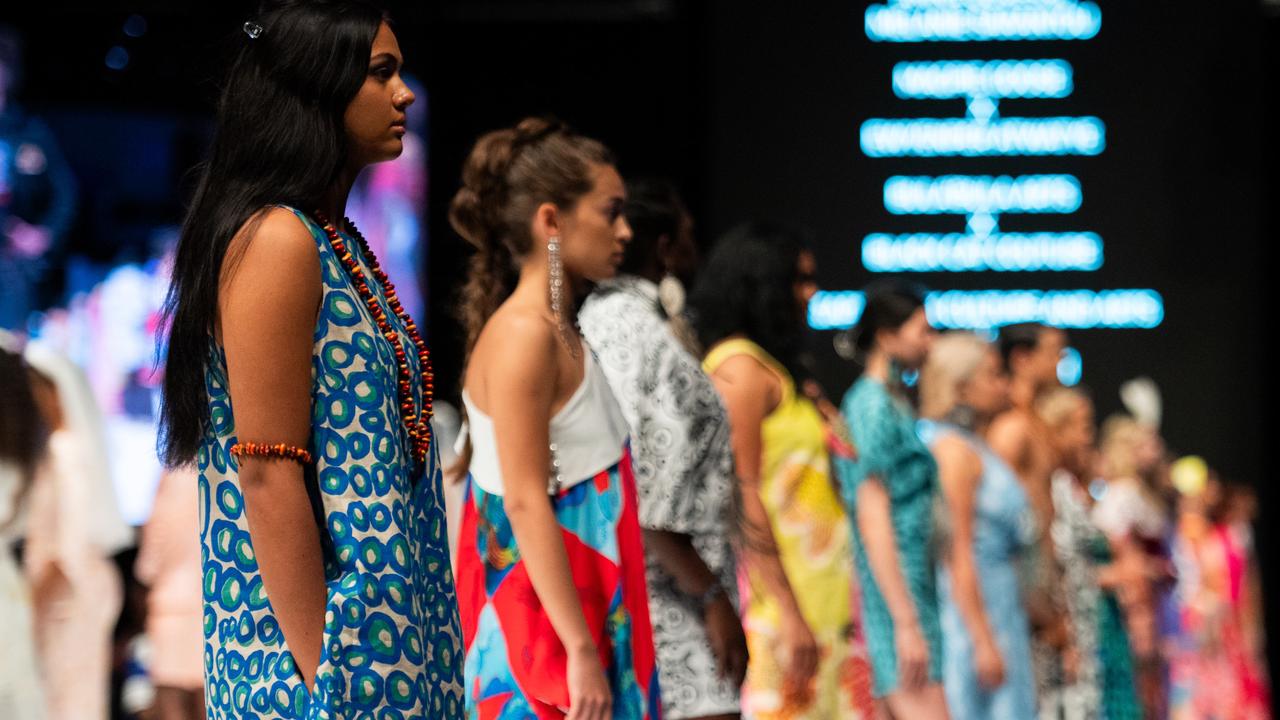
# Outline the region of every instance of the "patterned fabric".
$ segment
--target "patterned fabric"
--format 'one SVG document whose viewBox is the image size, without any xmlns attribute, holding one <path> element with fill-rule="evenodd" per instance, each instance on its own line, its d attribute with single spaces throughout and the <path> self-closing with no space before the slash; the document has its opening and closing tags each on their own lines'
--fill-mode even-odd
<svg viewBox="0 0 1280 720">
<path fill-rule="evenodd" d="M 1059 469 L 1052 477 L 1051 488 L 1055 514 L 1051 534 L 1057 558 L 1062 570 L 1063 585 L 1077 659 L 1076 681 L 1065 698 L 1061 712 L 1051 715 L 1069 720 L 1138 720 L 1143 714 L 1135 692 L 1130 649 L 1118 603 L 1113 593 L 1101 590 L 1097 582 L 1097 569 L 1111 562 L 1110 548 L 1105 536 L 1091 521 L 1085 492 L 1068 472 Z"/>
<path fill-rule="evenodd" d="M 246 520 L 237 463 L 228 450 L 237 440 L 223 352 L 213 344 L 207 377 L 209 417 L 204 442 L 198 453 L 204 608 L 206 710 L 210 719 L 293 718 L 460 718 L 463 712 L 461 638 L 445 534 L 440 472 L 434 447 L 423 474 L 413 474 L 409 440 L 400 424 L 393 348 L 380 334 L 320 227 L 295 210 L 315 238 L 320 258 L 323 298 L 314 333 L 312 434 L 308 447 L 316 461 L 305 473 L 320 526 L 328 596 L 321 658 L 313 690 L 308 692 L 265 594 Z M 409 339 L 371 276 L 370 282 L 405 344 Z M 410 352 L 411 378 L 418 384 L 417 359 Z"/>
<path fill-rule="evenodd" d="M 468 479 L 459 551 L 459 584 L 466 654 L 467 715 L 476 720 L 548 719 L 565 717 L 569 706 L 566 653 L 534 589 L 499 495 L 490 494 Z M 550 499 L 559 523 L 582 608 L 609 679 L 614 702 L 612 716 L 616 720 L 657 720 L 661 712 L 643 568 L 643 552 L 630 454 L 626 451 L 618 463 L 584 482 L 579 482 Z"/>
<path fill-rule="evenodd" d="M 710 374 L 731 357 L 747 354 L 775 373 L 782 383 L 782 402 L 762 423 L 763 456 L 760 491 L 788 581 L 794 589 L 803 616 L 817 641 L 821 660 L 812 682 L 800 693 L 784 693 L 783 666 L 778 654 L 781 611 L 775 598 L 759 590 L 764 587 L 749 566 L 743 575 L 744 621 L 750 659 L 742 694 L 744 715 L 759 720 L 809 718 L 815 719 L 871 717 L 866 661 L 857 650 L 849 525 L 831 479 L 826 424 L 813 402 L 797 394 L 794 382 L 785 368 L 756 343 L 742 339 L 732 339 L 712 347 L 703 364 Z"/>
<path fill-rule="evenodd" d="M 1005 679 L 1001 686 L 991 691 L 980 686 L 974 661 L 974 644 L 955 598 L 948 566 L 939 564 L 938 573 L 944 645 L 944 688 L 951 717 L 957 720 L 1024 720 L 1036 716 L 1036 691 L 1032 665 L 1029 625 L 1019 587 L 1017 558 L 1035 542 L 1037 535 L 1035 519 L 1022 485 L 1010 467 L 986 443 L 951 424 L 922 422 L 921 438 L 931 445 L 947 435 L 958 437 L 980 456 L 983 471 L 974 499 L 973 537 L 972 548 L 984 611 L 1004 663 Z"/>
<path fill-rule="evenodd" d="M 855 460 L 837 459 L 836 464 L 848 516 L 855 519 L 857 490 L 868 476 L 877 476 L 889 495 L 891 518 L 897 542 L 899 566 L 911 594 L 922 633 L 929 648 L 929 678 L 934 681 L 942 681 L 943 646 L 936 585 L 933 543 L 933 505 L 937 490 L 937 469 L 932 455 L 917 434 L 915 420 L 905 403 L 894 399 L 882 383 L 864 375 L 847 392 L 842 406 L 858 454 Z M 874 673 L 876 697 L 885 697 L 898 687 L 898 672 L 892 618 L 871 569 L 864 543 L 856 522 L 852 522 L 866 641 Z"/>
<path fill-rule="evenodd" d="M 632 447 L 639 500 L 639 519 L 642 527 L 692 536 L 693 546 L 736 604 L 736 573 L 729 522 L 737 486 L 727 416 L 715 388 L 697 362 L 672 333 L 658 303 L 657 285 L 633 275 L 602 283 L 578 314 L 583 334 L 599 356 L 601 366 L 632 430 Z M 722 675 L 710 647 L 699 603 L 682 592 L 651 552 L 646 554 L 646 571 L 665 716 L 671 720 L 740 712 L 739 689 Z"/>
</svg>

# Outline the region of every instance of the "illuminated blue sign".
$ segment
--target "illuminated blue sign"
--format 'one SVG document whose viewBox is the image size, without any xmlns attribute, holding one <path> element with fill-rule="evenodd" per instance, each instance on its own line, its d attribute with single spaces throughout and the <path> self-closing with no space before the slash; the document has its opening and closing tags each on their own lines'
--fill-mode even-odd
<svg viewBox="0 0 1280 720">
<path fill-rule="evenodd" d="M 991 328 L 1014 323 L 1035 322 L 1068 329 L 1119 328 L 1156 328 L 1164 319 L 1164 304 L 1160 294 L 1151 289 L 1079 290 L 1024 290 L 936 291 L 926 295 L 926 313 L 931 325 L 940 329 L 958 329 Z M 865 305 L 863 293 L 856 291 L 823 291 L 816 294 L 809 305 L 808 318 L 811 327 L 822 330 L 849 328 L 858 321 Z"/>
<path fill-rule="evenodd" d="M 1103 265 L 1103 242 L 1095 232 L 1038 232 L 1034 233 L 989 233 L 980 235 L 955 233 L 869 234 L 862 242 L 862 263 L 871 272 L 975 272 L 1094 271 Z"/>
<path fill-rule="evenodd" d="M 894 93 L 901 99 L 947 99 L 984 97 L 993 98 L 1061 98 L 1069 96 L 1073 88 L 1073 68 L 1064 60 L 994 60 L 990 61 L 944 61 L 900 62 L 893 67 L 892 84 Z"/>
<path fill-rule="evenodd" d="M 1002 156 L 1097 155 L 1105 149 L 1105 126 L 1097 117 L 1066 117 L 982 119 L 958 118 L 870 119 L 862 124 L 860 134 L 861 149 L 869 157 Z"/>
<path fill-rule="evenodd" d="M 892 176 L 884 184 L 884 206 L 890 212 L 896 214 L 931 214 L 1016 213 L 1072 213 L 1081 206 L 1081 185 L 1074 176 L 1062 174 L 999 176 L 948 175 L 939 177 L 919 176 Z"/>
<path fill-rule="evenodd" d="M 872 4 L 865 12 L 864 25 L 867 37 L 876 42 L 1077 40 L 1086 40 L 1095 36 L 1101 27 L 1101 11 L 1096 3 L 1070 0 L 901 0 L 890 0 L 884 4 Z"/>
</svg>

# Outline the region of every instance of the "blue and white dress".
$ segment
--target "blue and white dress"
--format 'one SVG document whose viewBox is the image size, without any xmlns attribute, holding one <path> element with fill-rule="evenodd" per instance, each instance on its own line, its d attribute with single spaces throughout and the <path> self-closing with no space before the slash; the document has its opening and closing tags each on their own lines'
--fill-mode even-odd
<svg viewBox="0 0 1280 720">
<path fill-rule="evenodd" d="M 209 719 L 320 718 L 462 718 L 463 712 L 461 631 L 449 558 L 438 455 L 434 445 L 423 470 L 415 470 L 410 441 L 400 420 L 395 357 L 321 228 L 305 214 L 293 210 L 312 233 L 319 252 L 323 297 L 314 332 L 311 450 L 315 462 L 304 471 L 321 536 L 328 596 L 322 653 L 313 690 L 307 690 L 263 588 L 246 519 L 237 462 L 228 452 L 237 439 L 223 350 L 212 340 L 207 378 L 208 426 L 198 456 L 203 582 L 206 696 Z M 357 258 L 404 347 L 412 347 L 407 331 L 388 305 L 364 258 Z M 417 401 L 423 398 L 415 353 L 407 353 Z"/>
<path fill-rule="evenodd" d="M 938 584 L 944 642 L 943 679 L 948 708 L 953 720 L 1031 720 L 1038 715 L 1028 622 L 1020 590 L 1017 557 L 1036 540 L 1035 522 L 1025 491 L 1011 468 L 982 440 L 952 423 L 920 422 L 920 436 L 931 445 L 944 435 L 956 435 L 981 457 L 983 471 L 974 502 L 973 551 L 984 609 L 1003 661 L 1006 681 L 998 688 L 986 691 L 978 681 L 972 640 L 955 599 L 950 574 L 945 565 L 938 565 Z"/>
</svg>

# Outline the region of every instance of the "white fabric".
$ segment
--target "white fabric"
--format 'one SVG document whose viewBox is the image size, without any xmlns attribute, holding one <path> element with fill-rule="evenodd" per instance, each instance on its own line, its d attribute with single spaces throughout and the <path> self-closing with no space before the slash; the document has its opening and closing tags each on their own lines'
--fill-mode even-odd
<svg viewBox="0 0 1280 720">
<path fill-rule="evenodd" d="M 1092 521 L 1110 537 L 1123 537 L 1129 535 L 1149 539 L 1164 538 L 1167 521 L 1162 509 L 1148 498 L 1139 485 L 1140 481 L 1134 478 L 1121 478 L 1108 483 L 1102 497 L 1094 507 L 1092 513 Z"/>
<path fill-rule="evenodd" d="M 45 718 L 43 696 L 34 646 L 31 600 L 27 584 L 15 562 L 11 545 L 18 537 L 22 526 L 22 519 L 16 505 L 21 479 L 20 469 L 7 461 L 0 461 L 0 638 L 4 638 L 0 645 L 0 718 L 7 720 L 41 720 Z"/>
<path fill-rule="evenodd" d="M 555 475 L 548 467 L 548 482 L 562 490 L 590 479 L 618 462 L 628 435 L 627 424 L 590 349 L 586 347 L 584 363 L 584 378 L 567 403 L 551 418 L 549 435 L 553 461 L 559 464 Z M 472 445 L 470 472 L 477 485 L 489 494 L 502 496 L 504 486 L 498 455 L 496 434 L 491 418 L 476 407 L 465 390 L 461 395 L 467 411 L 467 429 Z M 491 402 L 501 402 L 501 398 L 491 398 Z"/>
<path fill-rule="evenodd" d="M 110 473 L 110 465 L 102 416 L 84 371 L 67 357 L 43 341 L 35 340 L 27 345 L 24 358 L 31 367 L 52 381 L 56 387 L 65 430 L 75 439 L 77 460 L 75 466 L 65 469 L 74 475 L 75 495 L 58 498 L 59 503 L 78 503 L 91 510 L 83 515 L 87 524 L 83 532 L 103 557 L 109 557 L 135 544 L 134 530 L 124 520 L 120 511 Z"/>
</svg>

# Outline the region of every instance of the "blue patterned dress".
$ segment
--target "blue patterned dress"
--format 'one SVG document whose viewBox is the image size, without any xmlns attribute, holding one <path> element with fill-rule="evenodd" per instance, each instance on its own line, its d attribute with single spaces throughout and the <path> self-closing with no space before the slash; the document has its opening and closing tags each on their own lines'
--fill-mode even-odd
<svg viewBox="0 0 1280 720">
<path fill-rule="evenodd" d="M 882 383 L 865 375 L 846 393 L 841 411 L 849 425 L 857 454 L 856 459 L 835 458 L 836 466 L 855 539 L 855 561 L 861 593 L 864 631 L 873 670 L 875 697 L 884 697 L 898 689 L 898 669 L 893 621 L 887 604 L 878 587 L 856 519 L 856 498 L 859 487 L 869 475 L 878 477 L 890 498 L 890 511 L 901 572 L 913 600 L 920 629 L 929 649 L 929 680 L 936 682 L 942 679 L 943 640 L 938 611 L 933 547 L 933 505 L 937 492 L 937 467 L 931 454 L 916 432 L 916 422 L 906 404 L 893 398 Z"/>
<path fill-rule="evenodd" d="M 315 462 L 304 471 L 321 534 L 328 597 L 321 659 L 313 690 L 308 692 L 264 591 L 247 525 L 236 460 L 228 451 L 237 440 L 223 351 L 213 341 L 207 374 L 208 424 L 198 456 L 203 585 L 207 717 L 212 719 L 327 718 L 459 718 L 463 716 L 461 635 L 448 551 L 438 458 L 434 446 L 422 473 L 414 473 L 409 440 L 400 420 L 395 359 L 321 228 L 306 215 L 293 210 L 312 233 L 319 251 L 323 297 L 314 332 L 311 450 Z M 406 348 L 409 334 L 377 293 Z M 414 384 L 420 383 L 415 353 L 408 353 Z M 378 289 L 365 264 L 370 286 Z"/>
<path fill-rule="evenodd" d="M 1037 716 L 1037 702 L 1028 621 L 1023 603 L 1018 573 L 1018 556 L 1034 543 L 1037 536 L 1035 519 L 1020 481 L 1009 466 L 983 440 L 951 423 L 921 422 L 921 435 L 931 446 L 948 433 L 964 442 L 981 457 L 982 475 L 974 496 L 972 549 L 984 611 L 1006 670 L 1004 684 L 990 691 L 981 686 L 974 661 L 974 644 L 954 596 L 949 569 L 945 564 L 938 567 L 941 612 L 944 635 L 944 685 L 949 713 L 954 720 L 1028 720 Z"/>
</svg>

